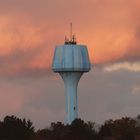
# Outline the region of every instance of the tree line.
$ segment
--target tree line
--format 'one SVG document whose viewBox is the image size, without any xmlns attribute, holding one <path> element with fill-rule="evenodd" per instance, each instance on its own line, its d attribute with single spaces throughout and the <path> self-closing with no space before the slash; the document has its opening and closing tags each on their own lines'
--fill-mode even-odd
<svg viewBox="0 0 140 140">
<path fill-rule="evenodd" d="M 120 119 L 112 120 L 112 119 L 105 121 L 102 125 L 98 126 L 95 122 L 84 122 L 83 120 L 79 119 L 74 120 L 71 125 L 66 125 L 61 122 L 53 123 L 51 123 L 50 127 L 38 130 L 35 131 L 35 129 L 32 122 L 31 121 L 24 118 L 22 119 L 15 116 L 7 116 L 2 120 L 4 121 L 0 121 L 0 140 L 103 140 L 106 138 L 112 137 L 116 139 L 117 140 L 135 140 L 135 136 L 140 136 L 140 116 L 138 115 L 135 119 L 128 117 L 124 117 Z"/>
</svg>

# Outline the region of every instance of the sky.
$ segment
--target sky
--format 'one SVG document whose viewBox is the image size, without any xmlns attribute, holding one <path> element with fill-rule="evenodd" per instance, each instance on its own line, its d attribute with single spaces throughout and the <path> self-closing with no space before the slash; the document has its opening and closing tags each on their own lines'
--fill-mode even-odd
<svg viewBox="0 0 140 140">
<path fill-rule="evenodd" d="M 140 111 L 140 43 L 140 0 L 58 0 L 0 0 L 0 118 L 2 119 L 4 116 L 13 114 L 20 117 L 25 117 L 32 120 L 36 128 L 43 128 L 49 126 L 52 121 L 65 121 L 65 100 L 64 85 L 61 77 L 57 74 L 52 72 L 51 68 L 54 49 L 57 45 L 63 44 L 65 35 L 69 36 L 69 23 L 73 22 L 73 31 L 76 36 L 78 44 L 86 44 L 88 49 L 92 68 L 90 72 L 83 75 L 80 81 L 78 89 L 78 95 L 79 117 L 87 121 L 93 121 L 101 123 L 110 118 L 119 118 L 123 116 L 129 116 L 133 117 L 138 115 Z"/>
</svg>

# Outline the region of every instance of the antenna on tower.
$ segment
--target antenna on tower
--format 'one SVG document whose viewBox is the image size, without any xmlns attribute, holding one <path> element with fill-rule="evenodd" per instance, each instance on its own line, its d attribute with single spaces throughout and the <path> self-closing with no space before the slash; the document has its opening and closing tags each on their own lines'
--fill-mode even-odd
<svg viewBox="0 0 140 140">
<path fill-rule="evenodd" d="M 72 30 L 73 32 L 73 26 L 71 21 L 70 26 L 70 39 L 72 42 L 73 35 Z"/>
<path fill-rule="evenodd" d="M 70 39 L 66 37 L 68 36 L 65 36 L 65 44 L 67 45 L 68 44 L 73 45 L 77 44 L 75 35 L 73 33 L 73 25 L 71 21 L 70 26 Z"/>
</svg>

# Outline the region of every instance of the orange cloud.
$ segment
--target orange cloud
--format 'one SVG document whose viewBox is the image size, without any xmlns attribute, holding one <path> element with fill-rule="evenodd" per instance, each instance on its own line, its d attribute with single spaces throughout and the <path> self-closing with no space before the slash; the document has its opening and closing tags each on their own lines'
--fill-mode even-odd
<svg viewBox="0 0 140 140">
<path fill-rule="evenodd" d="M 52 61 L 53 53 L 55 45 L 59 44 L 63 44 L 63 38 L 68 32 L 67 24 L 72 21 L 74 21 L 74 30 L 76 33 L 78 42 L 86 44 L 88 47 L 90 58 L 92 63 L 97 64 L 101 64 L 108 63 L 116 61 L 130 61 L 139 60 L 140 56 L 139 50 L 140 40 L 139 42 L 140 35 L 139 26 L 140 20 L 138 19 L 140 11 L 138 6 L 140 3 L 136 0 L 132 1 L 128 0 L 106 1 L 108 0 L 99 1 L 93 0 L 95 1 L 86 0 L 88 1 L 77 1 L 73 3 L 73 1 L 69 2 L 63 0 L 56 5 L 56 3 L 42 0 L 39 2 L 35 0 L 28 3 L 27 1 L 22 1 L 18 3 L 14 0 L 14 4 L 8 5 L 4 2 L 0 3 L 1 12 L 0 17 L 0 61 L 0 75 L 17 74 L 35 73 L 41 71 L 41 73 L 50 69 Z M 47 8 L 43 6 L 47 4 Z M 5 9 L 1 7 L 4 5 Z M 73 10 L 70 10 L 72 6 Z M 23 2 L 25 6 L 23 7 Z M 7 12 L 3 13 L 7 10 Z"/>
<path fill-rule="evenodd" d="M 33 68 L 38 68 L 38 69 L 42 68 L 46 68 L 47 69 L 50 65 L 51 58 L 48 52 L 49 52 L 51 46 L 46 41 L 51 39 L 52 34 L 50 31 L 49 33 L 43 30 L 45 29 L 44 24 L 42 24 L 38 26 L 36 26 L 30 23 L 31 22 L 27 23 L 18 22 L 18 19 L 15 19 L 17 23 L 13 22 L 13 20 L 15 20 L 8 17 L 0 18 L 1 23 L 0 28 L 0 39 L 1 37 L 0 46 L 0 64 L 1 68 L 0 73 L 2 75 L 11 74 L 9 75 L 16 73 L 16 74 L 21 73 L 25 70 L 28 71 L 35 69 Z M 45 61 L 47 62 L 45 64 L 44 60 Z"/>
</svg>

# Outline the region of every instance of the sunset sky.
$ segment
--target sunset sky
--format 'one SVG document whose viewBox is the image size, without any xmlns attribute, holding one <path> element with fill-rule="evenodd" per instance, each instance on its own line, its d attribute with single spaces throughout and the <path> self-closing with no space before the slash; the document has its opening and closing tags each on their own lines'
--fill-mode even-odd
<svg viewBox="0 0 140 140">
<path fill-rule="evenodd" d="M 87 45 L 92 65 L 92 70 L 83 76 L 79 84 L 78 94 L 79 112 L 79 117 L 85 120 L 101 123 L 105 120 L 111 118 L 118 118 L 124 116 L 137 116 L 140 112 L 140 0 L 0 0 L 0 118 L 2 119 L 4 116 L 13 114 L 22 117 L 30 118 L 34 123 L 37 128 L 42 128 L 47 126 L 53 121 L 63 121 L 65 117 L 65 102 L 64 85 L 59 75 L 52 72 L 51 67 L 54 49 L 56 45 L 63 44 L 65 35 L 69 35 L 69 23 L 73 21 L 73 30 L 76 35 L 78 44 L 85 44 Z"/>
</svg>

